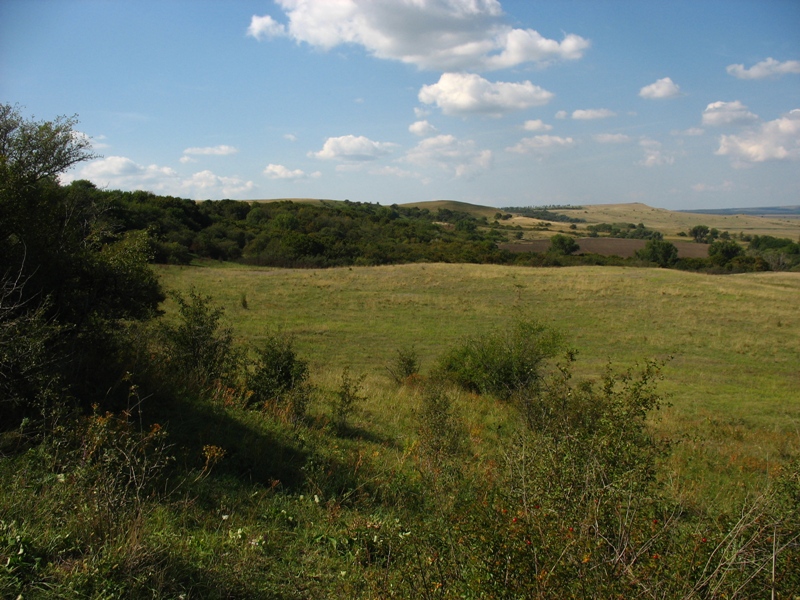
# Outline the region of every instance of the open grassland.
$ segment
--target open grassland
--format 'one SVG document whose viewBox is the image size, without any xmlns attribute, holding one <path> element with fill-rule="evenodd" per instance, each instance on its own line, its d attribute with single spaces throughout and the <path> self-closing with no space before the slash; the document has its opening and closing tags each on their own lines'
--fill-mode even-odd
<svg viewBox="0 0 800 600">
<path fill-rule="evenodd" d="M 800 445 L 800 273 L 775 273 L 711 276 L 670 270 L 586 267 L 557 269 L 535 269 L 495 266 L 433 264 L 326 270 L 265 270 L 208 264 L 190 267 L 158 267 L 165 286 L 184 292 L 193 286 L 222 306 L 238 337 L 255 342 L 276 328 L 294 336 L 299 353 L 312 361 L 312 370 L 323 385 L 334 380 L 345 365 L 365 375 L 372 398 L 366 426 L 392 434 L 410 407 L 402 407 L 403 398 L 387 391 L 385 368 L 399 348 L 416 347 L 425 372 L 463 336 L 478 335 L 507 327 L 516 316 L 536 319 L 563 332 L 571 346 L 579 351 L 578 374 L 596 379 L 608 363 L 624 367 L 646 358 L 668 359 L 662 388 L 672 404 L 656 425 L 666 435 L 683 441 L 673 456 L 679 471 L 696 486 L 698 495 L 725 493 L 729 485 L 752 483 L 767 473 L 775 460 L 787 456 Z M 502 419 L 488 408 L 471 407 L 475 418 Z"/>
<path fill-rule="evenodd" d="M 660 231 L 670 240 L 680 232 L 686 232 L 695 225 L 703 225 L 733 234 L 766 235 L 797 240 L 800 233 L 800 223 L 796 218 L 766 217 L 747 215 L 719 215 L 687 213 L 651 207 L 641 203 L 593 205 L 574 210 L 562 210 L 554 209 L 553 212 L 587 220 L 580 227 L 593 224 L 626 222 L 633 223 L 643 223 L 649 228 Z M 525 218 L 517 217 L 514 222 Z"/>
</svg>

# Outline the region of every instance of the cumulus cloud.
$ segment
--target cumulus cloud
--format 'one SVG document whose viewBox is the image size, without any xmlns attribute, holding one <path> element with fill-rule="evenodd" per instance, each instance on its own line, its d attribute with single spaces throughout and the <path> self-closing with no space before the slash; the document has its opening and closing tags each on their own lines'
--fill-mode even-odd
<svg viewBox="0 0 800 600">
<path fill-rule="evenodd" d="M 128 190 L 146 190 L 159 193 L 183 196 L 187 195 L 193 198 L 206 198 L 235 197 L 245 194 L 254 188 L 252 181 L 245 181 L 238 178 L 218 176 L 207 170 L 196 173 L 188 177 L 181 177 L 173 168 L 154 165 L 141 165 L 126 157 L 118 156 L 111 156 L 93 161 L 82 168 L 77 176 L 91 181 L 100 187 L 107 187 Z"/>
<path fill-rule="evenodd" d="M 564 110 L 560 110 L 555 114 L 555 118 L 558 119 L 565 119 L 569 117 L 569 113 L 568 112 Z"/>
<path fill-rule="evenodd" d="M 421 174 L 403 169 L 395 166 L 382 166 L 374 169 L 370 169 L 369 173 L 373 175 L 399 177 L 397 178 L 407 179 L 411 178 L 420 180 L 424 183 L 428 183 L 430 180 L 422 176 Z"/>
<path fill-rule="evenodd" d="M 731 75 L 740 79 L 761 79 L 771 77 L 778 77 L 787 74 L 800 74 L 800 61 L 792 60 L 780 62 L 770 57 L 765 60 L 758 63 L 749 68 L 745 68 L 743 64 L 734 64 L 727 66 L 726 71 Z"/>
<path fill-rule="evenodd" d="M 462 141 L 451 135 L 439 135 L 421 140 L 418 145 L 407 153 L 405 160 L 424 167 L 434 165 L 451 172 L 457 177 L 472 177 L 490 168 L 492 163 L 492 151 L 478 149 L 473 141 L 469 140 Z"/>
<path fill-rule="evenodd" d="M 597 134 L 592 137 L 596 142 L 604 144 L 610 144 L 627 143 L 632 139 L 630 137 L 624 134 L 607 134 Z"/>
<path fill-rule="evenodd" d="M 309 153 L 310 156 L 322 159 L 349 161 L 365 161 L 374 160 L 391 152 L 396 144 L 385 142 L 378 142 L 371 140 L 364 136 L 345 135 L 345 136 L 327 138 L 321 151 Z"/>
<path fill-rule="evenodd" d="M 264 174 L 271 179 L 284 180 L 294 180 L 310 178 L 317 178 L 321 176 L 319 171 L 309 174 L 299 169 L 291 170 L 282 165 L 269 163 L 263 172 Z"/>
<path fill-rule="evenodd" d="M 548 131 L 552 130 L 552 125 L 546 124 L 540 119 L 535 120 L 527 120 L 523 125 L 523 129 L 527 131 Z"/>
<path fill-rule="evenodd" d="M 417 121 L 409 126 L 409 131 L 415 135 L 423 137 L 431 135 L 438 130 L 426 120 Z"/>
<path fill-rule="evenodd" d="M 800 109 L 794 109 L 786 115 L 774 120 L 763 123 L 757 127 L 740 135 L 721 135 L 720 144 L 716 154 L 731 157 L 735 166 L 745 166 L 749 164 L 778 160 L 800 160 Z"/>
<path fill-rule="evenodd" d="M 269 37 L 276 37 L 288 35 L 285 26 L 275 21 L 272 17 L 267 15 L 263 16 L 252 15 L 251 22 L 247 30 L 247 34 L 260 40 Z"/>
<path fill-rule="evenodd" d="M 616 113 L 608 109 L 579 109 L 572 112 L 572 119 L 577 120 L 591 120 L 607 118 L 616 116 Z"/>
<path fill-rule="evenodd" d="M 422 86 L 418 96 L 419 100 L 426 104 L 436 104 L 446 115 L 458 115 L 481 114 L 492 116 L 500 116 L 511 111 L 525 109 L 546 104 L 553 98 L 553 94 L 527 81 L 521 83 L 501 82 L 491 82 L 475 74 L 455 73 L 444 73 L 436 84 Z"/>
<path fill-rule="evenodd" d="M 758 119 L 757 115 L 748 111 L 746 106 L 737 100 L 732 102 L 719 101 L 708 104 L 702 115 L 702 124 L 709 126 L 721 126 L 751 122 Z"/>
<path fill-rule="evenodd" d="M 665 77 L 649 85 L 642 87 L 639 92 L 639 96 L 646 99 L 663 99 L 676 97 L 681 94 L 679 86 L 672 81 L 670 77 Z"/>
<path fill-rule="evenodd" d="M 326 50 L 342 44 L 356 44 L 378 58 L 401 61 L 425 69 L 445 71 L 503 69 L 531 62 L 546 63 L 555 60 L 578 60 L 590 46 L 589 41 L 575 34 L 565 34 L 561 41 L 545 38 L 535 30 L 514 28 L 506 22 L 498 0 L 275 0 L 285 13 L 288 22 L 282 25 L 269 16 L 253 16 L 246 33 L 259 40 L 284 36 Z"/>
<path fill-rule="evenodd" d="M 661 143 L 655 140 L 646 138 L 639 141 L 639 144 L 643 151 L 644 157 L 637 163 L 642 166 L 649 167 L 661 166 L 674 164 L 674 157 L 663 152 Z"/>
<path fill-rule="evenodd" d="M 514 146 L 506 148 L 506 151 L 523 154 L 531 153 L 542 154 L 549 154 L 552 150 L 569 147 L 573 146 L 575 142 L 573 138 L 548 135 L 540 135 L 536 136 L 524 138 Z"/>
<path fill-rule="evenodd" d="M 183 155 L 207 155 L 220 156 L 236 154 L 239 151 L 234 147 L 226 145 L 219 145 L 212 147 L 192 147 L 188 148 L 183 151 Z"/>
</svg>

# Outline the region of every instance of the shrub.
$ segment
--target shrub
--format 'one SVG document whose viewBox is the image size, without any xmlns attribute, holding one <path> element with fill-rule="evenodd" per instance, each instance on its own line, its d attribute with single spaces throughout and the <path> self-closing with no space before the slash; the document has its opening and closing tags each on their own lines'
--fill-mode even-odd
<svg viewBox="0 0 800 600">
<path fill-rule="evenodd" d="M 520 320 L 505 332 L 496 332 L 480 337 L 466 338 L 440 360 L 438 371 L 439 375 L 467 390 L 482 394 L 491 394 L 506 400 L 521 390 L 535 388 L 541 380 L 543 367 L 546 360 L 555 356 L 563 344 L 559 334 L 543 325 L 532 321 Z"/>
<path fill-rule="evenodd" d="M 347 429 L 349 419 L 358 408 L 367 398 L 361 395 L 361 389 L 366 376 L 364 373 L 356 377 L 351 376 L 349 367 L 345 367 L 342 372 L 340 384 L 339 388 L 333 393 L 332 412 L 332 421 L 337 431 L 341 434 Z"/>
<path fill-rule="evenodd" d="M 386 369 L 392 381 L 398 386 L 402 385 L 410 378 L 418 374 L 420 369 L 420 364 L 416 350 L 412 345 L 411 347 L 398 349 L 394 361 L 386 367 Z"/>
<path fill-rule="evenodd" d="M 550 245 L 549 252 L 559 255 L 570 255 L 579 250 L 579 244 L 571 237 L 561 234 L 553 235 L 550 240 L 551 244 Z"/>
<path fill-rule="evenodd" d="M 234 378 L 241 359 L 233 344 L 233 333 L 231 327 L 223 327 L 220 322 L 225 310 L 213 306 L 211 297 L 201 295 L 193 288 L 189 291 L 188 299 L 176 292 L 171 294 L 178 305 L 179 318 L 177 325 L 161 324 L 161 335 L 167 364 L 185 377 L 189 376 L 189 385 L 196 384 L 205 387 L 217 380 L 228 380 Z"/>
<path fill-rule="evenodd" d="M 307 383 L 309 372 L 308 363 L 298 357 L 293 345 L 293 338 L 271 333 L 267 337 L 255 351 L 257 356 L 256 362 L 247 375 L 247 388 L 252 393 L 248 400 L 248 405 L 271 405 L 277 408 L 286 407 L 294 419 L 302 418 L 305 414 L 309 398 L 309 389 Z"/>
</svg>

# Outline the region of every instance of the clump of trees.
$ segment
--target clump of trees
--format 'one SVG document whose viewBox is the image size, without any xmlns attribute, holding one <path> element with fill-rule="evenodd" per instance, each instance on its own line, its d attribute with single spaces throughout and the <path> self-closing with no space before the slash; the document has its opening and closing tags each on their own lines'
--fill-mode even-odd
<svg viewBox="0 0 800 600">
<path fill-rule="evenodd" d="M 664 238 L 662 232 L 645 227 L 643 223 L 636 225 L 632 223 L 615 223 L 611 224 L 605 223 L 587 226 L 590 237 L 596 237 L 602 233 L 607 234 L 608 237 L 628 239 L 651 239 L 660 240 Z"/>
</svg>

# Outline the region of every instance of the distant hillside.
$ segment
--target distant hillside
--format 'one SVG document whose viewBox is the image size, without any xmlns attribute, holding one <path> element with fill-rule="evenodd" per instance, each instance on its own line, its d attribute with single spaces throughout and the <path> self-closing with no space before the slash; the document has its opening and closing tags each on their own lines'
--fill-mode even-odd
<svg viewBox="0 0 800 600">
<path fill-rule="evenodd" d="M 458 201 L 446 200 L 437 200 L 433 201 L 429 201 L 401 204 L 400 206 L 408 208 L 414 208 L 427 209 L 433 213 L 440 209 L 445 209 L 455 211 L 465 212 L 475 217 L 484 217 L 491 218 L 498 212 L 502 212 L 501 209 L 487 206 L 476 205 Z"/>
<path fill-rule="evenodd" d="M 768 207 L 741 208 L 719 209 L 701 209 L 678 211 L 688 213 L 718 215 L 746 215 L 753 216 L 772 217 L 776 216 L 794 218 L 800 218 L 800 205 L 796 206 Z"/>
<path fill-rule="evenodd" d="M 650 228 L 660 231 L 668 238 L 672 238 L 680 232 L 686 232 L 693 226 L 701 224 L 724 231 L 754 235 L 767 235 L 795 239 L 800 235 L 800 221 L 796 215 L 785 214 L 765 215 L 746 214 L 737 209 L 735 213 L 720 213 L 677 211 L 651 207 L 642 203 L 623 203 L 619 204 L 585 205 L 579 211 L 572 210 L 550 209 L 554 212 L 572 217 L 578 216 L 586 220 L 586 225 L 601 223 L 616 223 L 620 222 L 641 223 Z"/>
</svg>

